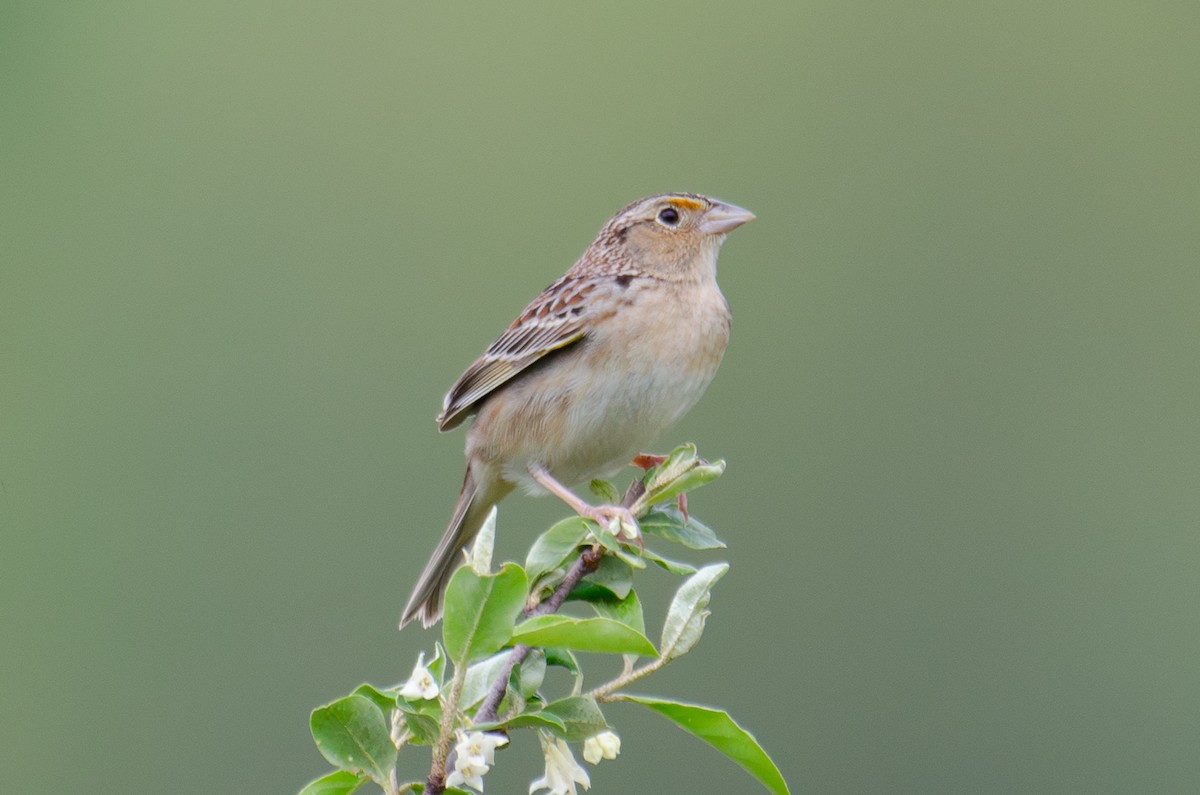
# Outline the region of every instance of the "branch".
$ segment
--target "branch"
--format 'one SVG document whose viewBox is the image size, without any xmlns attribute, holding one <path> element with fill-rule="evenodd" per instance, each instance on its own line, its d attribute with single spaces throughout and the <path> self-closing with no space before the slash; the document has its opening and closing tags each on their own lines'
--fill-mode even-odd
<svg viewBox="0 0 1200 795">
<path fill-rule="evenodd" d="M 609 682 L 599 686 L 588 692 L 587 695 L 593 697 L 599 702 L 621 700 L 621 695 L 615 691 L 662 668 L 669 660 L 665 657 L 659 657 L 638 669 L 626 672 Z"/>
<path fill-rule="evenodd" d="M 457 704 L 465 684 L 466 665 L 456 667 L 451 683 L 450 693 L 443 706 L 443 712 L 438 741 L 433 750 L 431 769 L 427 779 L 425 792 L 431 795 L 439 795 L 445 790 L 446 766 L 450 750 L 454 721 L 457 711 Z"/>
<path fill-rule="evenodd" d="M 528 618 L 553 613 L 558 611 L 570 593 L 585 575 L 595 571 L 604 555 L 604 549 L 598 545 L 585 549 L 574 562 L 562 580 L 547 600 L 523 611 L 523 617 Z M 505 693 L 512 669 L 526 658 L 532 648 L 527 645 L 519 644 L 513 648 L 508 660 L 476 711 L 473 722 L 482 723 L 494 721 L 498 718 L 498 709 Z"/>
</svg>

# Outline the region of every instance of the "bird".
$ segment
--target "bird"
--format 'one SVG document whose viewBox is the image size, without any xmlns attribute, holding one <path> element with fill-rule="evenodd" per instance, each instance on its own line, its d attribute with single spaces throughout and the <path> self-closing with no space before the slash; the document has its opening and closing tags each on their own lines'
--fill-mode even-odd
<svg viewBox="0 0 1200 795">
<path fill-rule="evenodd" d="M 716 373 L 729 341 L 731 314 L 717 282 L 717 255 L 728 233 L 756 217 L 748 210 L 698 193 L 666 193 L 637 200 L 615 213 L 568 271 L 542 291 L 450 387 L 436 421 L 440 431 L 449 431 L 475 415 L 465 439 L 466 473 L 448 527 L 420 575 L 401 617 L 401 627 L 418 617 L 427 628 L 441 618 L 443 593 L 453 572 L 494 505 L 517 487 L 533 494 L 555 494 L 582 516 L 606 523 L 614 519 L 633 520 L 621 506 L 588 504 L 567 487 L 591 479 L 612 476 L 697 402 Z"/>
</svg>

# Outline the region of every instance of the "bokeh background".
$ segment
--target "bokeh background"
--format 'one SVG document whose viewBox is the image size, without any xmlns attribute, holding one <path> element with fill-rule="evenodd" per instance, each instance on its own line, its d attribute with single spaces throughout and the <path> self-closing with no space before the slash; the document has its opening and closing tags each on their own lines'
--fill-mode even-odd
<svg viewBox="0 0 1200 795">
<path fill-rule="evenodd" d="M 691 507 L 726 537 L 732 571 L 717 587 L 705 643 L 642 690 L 725 706 L 765 744 L 797 792 L 1196 792 L 1200 781 L 1200 6 L 1186 2 L 816 2 L 770 4 L 61 3 L 7 4 L 0 13 L 0 638 L 0 766 L 5 792 L 293 792 L 327 767 L 308 737 L 308 711 L 360 683 L 400 681 L 433 634 L 394 627 L 410 585 L 446 520 L 461 477 L 463 433 L 439 436 L 432 422 L 445 388 L 527 301 L 568 266 L 611 213 L 631 199 L 666 190 L 702 191 L 754 209 L 760 219 L 729 237 L 720 274 L 735 317 L 732 347 L 706 398 L 658 447 L 689 440 L 730 467 Z M 594 770 L 594 792 L 753 791 L 743 771 L 665 722 L 629 707 L 610 713 L 625 737 L 622 759 Z M 500 554 L 520 557 L 535 531 L 564 513 L 554 501 L 513 497 L 502 506 Z M 489 776 L 489 792 L 524 792 L 540 766 L 530 737 Z M 644 597 L 661 613 L 674 582 L 651 572 Z"/>
</svg>

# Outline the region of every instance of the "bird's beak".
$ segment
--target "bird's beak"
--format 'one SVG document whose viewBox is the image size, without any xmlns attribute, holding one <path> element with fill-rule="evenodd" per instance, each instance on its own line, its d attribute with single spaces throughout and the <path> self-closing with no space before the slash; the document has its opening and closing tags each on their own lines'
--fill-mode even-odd
<svg viewBox="0 0 1200 795">
<path fill-rule="evenodd" d="M 707 234 L 725 234 L 756 218 L 753 213 L 738 206 L 719 201 L 715 201 L 714 205 L 704 215 L 699 226 L 701 232 Z"/>
</svg>

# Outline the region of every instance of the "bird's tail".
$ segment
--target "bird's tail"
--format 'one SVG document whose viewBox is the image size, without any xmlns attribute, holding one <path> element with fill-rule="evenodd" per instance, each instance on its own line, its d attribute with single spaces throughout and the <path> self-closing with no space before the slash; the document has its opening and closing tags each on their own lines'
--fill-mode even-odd
<svg viewBox="0 0 1200 795">
<path fill-rule="evenodd" d="M 481 489 L 469 467 L 468 469 L 450 523 L 422 572 L 404 610 L 400 624 L 401 628 L 418 615 L 424 627 L 432 626 L 442 616 L 442 599 L 448 581 L 462 559 L 462 551 L 476 536 L 491 509 L 507 489 L 498 494 L 495 489 Z"/>
</svg>

